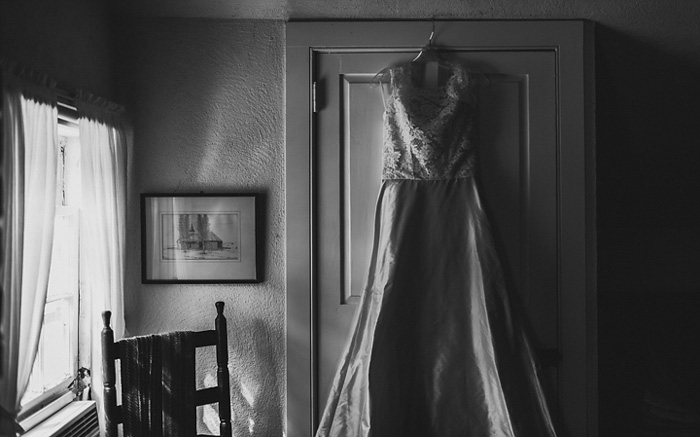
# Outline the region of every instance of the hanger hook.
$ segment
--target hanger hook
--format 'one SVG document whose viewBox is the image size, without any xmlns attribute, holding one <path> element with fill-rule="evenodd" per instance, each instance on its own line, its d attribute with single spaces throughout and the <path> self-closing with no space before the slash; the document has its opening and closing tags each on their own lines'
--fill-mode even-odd
<svg viewBox="0 0 700 437">
<path fill-rule="evenodd" d="M 435 20 L 433 20 L 431 24 L 433 25 L 431 30 L 430 32 L 430 36 L 428 39 L 428 47 L 432 47 L 433 46 L 433 42 L 435 39 Z"/>
</svg>

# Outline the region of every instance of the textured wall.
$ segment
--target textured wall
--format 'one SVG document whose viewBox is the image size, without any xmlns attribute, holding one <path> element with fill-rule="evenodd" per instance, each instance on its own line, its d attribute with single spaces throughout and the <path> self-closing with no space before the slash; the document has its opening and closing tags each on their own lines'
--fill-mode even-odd
<svg viewBox="0 0 700 437">
<path fill-rule="evenodd" d="M 72 92 L 79 88 L 84 89 L 105 97 L 115 99 L 112 84 L 112 53 L 110 42 L 109 17 L 103 6 L 91 0 L 71 0 L 70 5 L 52 0 L 0 1 L 0 55 L 14 60 L 37 71 L 47 74 L 57 80 L 59 87 Z"/>
<path fill-rule="evenodd" d="M 123 36 L 120 51 L 119 86 L 134 119 L 134 142 L 133 169 L 129 201 L 126 296 L 127 330 L 134 335 L 184 329 L 203 329 L 211 326 L 215 300 L 225 301 L 229 326 L 230 362 L 235 436 L 273 436 L 282 434 L 284 395 L 285 266 L 284 261 L 284 205 L 283 76 L 284 28 L 282 22 L 211 21 L 125 21 L 119 25 L 129 30 Z M 251 191 L 263 193 L 265 223 L 261 232 L 264 264 L 264 283 L 248 285 L 145 285 L 140 283 L 139 194 L 143 192 L 230 192 Z M 208 378 L 216 375 L 211 367 Z"/>
</svg>

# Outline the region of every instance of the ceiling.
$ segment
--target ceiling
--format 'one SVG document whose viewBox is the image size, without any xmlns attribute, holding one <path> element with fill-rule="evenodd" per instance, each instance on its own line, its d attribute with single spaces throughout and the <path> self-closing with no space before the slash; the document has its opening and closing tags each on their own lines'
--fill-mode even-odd
<svg viewBox="0 0 700 437">
<path fill-rule="evenodd" d="M 421 0 L 146 0 L 111 0 L 111 9 L 124 13 L 139 16 L 222 19 L 245 19 L 278 20 L 303 19 L 307 20 L 322 19 L 408 19 L 445 18 L 495 18 L 504 13 L 496 8 L 495 4 L 510 4 L 511 0 L 433 0 L 429 1 Z"/>
<path fill-rule="evenodd" d="M 235 19 L 274 19 L 281 20 L 288 19 L 295 3 L 303 3 L 305 9 L 314 8 L 314 3 L 321 7 L 325 4 L 323 0 L 151 0 L 147 1 L 139 0 L 113 0 L 112 5 L 113 9 L 125 13 L 142 16 L 194 18 Z"/>
</svg>

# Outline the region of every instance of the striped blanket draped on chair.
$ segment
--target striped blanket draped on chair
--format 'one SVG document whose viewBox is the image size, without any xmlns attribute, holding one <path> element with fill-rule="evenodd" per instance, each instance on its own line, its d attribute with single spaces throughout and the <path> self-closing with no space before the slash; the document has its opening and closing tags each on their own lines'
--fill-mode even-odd
<svg viewBox="0 0 700 437">
<path fill-rule="evenodd" d="M 163 334 L 134 337 L 124 340 L 122 365 L 122 401 L 128 407 L 124 409 L 124 437 L 150 436 L 155 437 L 192 437 L 196 432 L 194 401 L 195 380 L 194 363 L 193 332 L 180 331 Z"/>
</svg>

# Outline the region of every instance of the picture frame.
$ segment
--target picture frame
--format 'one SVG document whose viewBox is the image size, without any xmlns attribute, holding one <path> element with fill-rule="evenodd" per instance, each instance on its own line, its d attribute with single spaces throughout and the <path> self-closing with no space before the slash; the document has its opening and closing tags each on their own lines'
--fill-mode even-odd
<svg viewBox="0 0 700 437">
<path fill-rule="evenodd" d="M 260 195 L 255 193 L 229 194 L 182 193 L 175 194 L 141 193 L 141 203 L 142 283 L 181 283 L 198 284 L 229 283 L 256 283 L 261 281 L 260 268 L 259 226 Z"/>
</svg>

